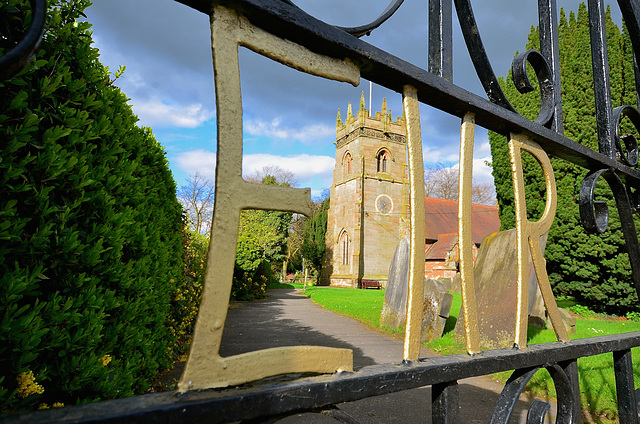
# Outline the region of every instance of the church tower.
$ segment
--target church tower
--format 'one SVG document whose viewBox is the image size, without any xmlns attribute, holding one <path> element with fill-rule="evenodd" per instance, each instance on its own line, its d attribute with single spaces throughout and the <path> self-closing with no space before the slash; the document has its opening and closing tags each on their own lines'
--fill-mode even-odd
<svg viewBox="0 0 640 424">
<path fill-rule="evenodd" d="M 399 117 L 395 123 L 384 99 L 381 112 L 371 116 L 365 106 L 363 93 L 357 115 L 353 115 L 350 102 L 345 123 L 338 110 L 335 165 L 330 195 L 330 207 L 327 220 L 326 245 L 321 284 L 334 286 L 359 287 L 362 279 L 379 280 L 384 286 L 387 280 L 390 262 L 396 247 L 402 237 L 409 234 L 409 193 L 407 163 L 406 133 L 404 119 Z"/>
</svg>

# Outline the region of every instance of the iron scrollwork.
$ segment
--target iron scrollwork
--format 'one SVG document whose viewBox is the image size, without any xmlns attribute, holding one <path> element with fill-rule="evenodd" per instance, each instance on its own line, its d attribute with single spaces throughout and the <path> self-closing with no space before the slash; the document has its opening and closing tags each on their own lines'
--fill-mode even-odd
<svg viewBox="0 0 640 424">
<path fill-rule="evenodd" d="M 498 82 L 498 80 L 492 68 L 482 41 L 472 8 L 469 0 L 454 0 L 454 3 L 460 25 L 466 45 L 477 74 L 489 100 L 494 103 L 510 111 L 517 112 L 511 104 L 506 97 Z"/>
<path fill-rule="evenodd" d="M 374 20 L 367 24 L 354 27 L 347 27 L 335 26 L 338 28 L 354 36 L 359 38 L 365 35 L 370 35 L 372 31 L 379 27 L 391 17 L 399 8 L 403 4 L 404 0 L 391 0 L 386 9 Z M 295 6 L 295 4 L 290 0 L 282 0 L 289 4 Z"/>
<path fill-rule="evenodd" d="M 512 75 L 514 83 L 519 92 L 524 93 L 530 92 L 534 89 L 527 74 L 527 62 L 531 65 L 536 73 L 539 84 L 541 99 L 541 109 L 535 122 L 546 127 L 561 131 L 561 108 L 559 96 L 560 91 L 557 31 L 557 27 L 555 14 L 556 4 L 555 0 L 539 0 L 541 43 L 541 48 L 545 54 L 533 49 L 517 55 L 512 61 Z M 490 101 L 512 112 L 517 112 L 505 95 L 491 66 L 476 23 L 471 5 L 469 0 L 454 0 L 460 26 L 471 58 L 481 83 Z"/>
<path fill-rule="evenodd" d="M 20 71 L 34 56 L 39 46 L 43 36 L 45 27 L 46 7 L 46 0 L 30 0 L 32 19 L 30 26 L 21 41 L 4 55 L 0 57 L 0 81 L 6 80 L 12 77 Z"/>
<path fill-rule="evenodd" d="M 537 372 L 543 367 L 534 367 L 516 370 L 512 373 L 501 394 L 490 422 L 492 424 L 504 424 L 508 423 L 510 419 L 517 401 L 524 390 L 526 385 L 536 372 Z M 575 394 L 569 378 L 563 369 L 559 365 L 556 364 L 544 367 L 549 373 L 553 381 L 556 390 L 558 409 L 555 424 L 570 424 L 575 422 L 574 411 Z M 527 417 L 527 423 L 543 423 L 546 415 L 550 407 L 548 403 L 535 400 L 530 406 Z"/>
<path fill-rule="evenodd" d="M 402 4 L 405 0 L 392 0 L 386 9 L 375 20 L 368 24 L 360 26 L 354 27 L 339 27 L 350 34 L 360 38 L 364 35 L 370 35 L 373 30 L 377 28 L 390 18 L 398 9 Z"/>
<path fill-rule="evenodd" d="M 527 72 L 527 63 L 531 65 L 536 73 L 539 85 L 541 100 L 541 105 L 539 113 L 535 121 L 541 125 L 546 126 L 552 121 L 555 111 L 555 102 L 554 95 L 553 76 L 549 64 L 542 54 L 536 50 L 531 49 L 517 55 L 513 60 L 512 65 L 512 77 L 515 85 L 519 92 L 524 94 L 535 90 L 529 78 Z"/>
<path fill-rule="evenodd" d="M 614 109 L 612 115 L 614 126 L 614 131 L 613 136 L 618 160 L 628 166 L 633 167 L 638 164 L 638 143 L 635 137 L 631 133 L 620 134 L 620 128 L 622 123 L 622 119 L 626 117 L 630 120 L 636 130 L 640 129 L 640 114 L 637 109 L 629 105 L 624 105 Z"/>
<path fill-rule="evenodd" d="M 605 231 L 608 225 L 609 217 L 608 207 L 605 201 L 595 201 L 595 189 L 598 178 L 602 176 L 608 184 L 612 192 L 620 218 L 621 226 L 629 256 L 632 273 L 632 278 L 636 291 L 640 293 L 640 246 L 638 239 L 627 189 L 618 175 L 613 170 L 607 169 L 590 172 L 582 182 L 579 197 L 579 208 L 583 226 L 588 232 L 601 233 Z"/>
</svg>

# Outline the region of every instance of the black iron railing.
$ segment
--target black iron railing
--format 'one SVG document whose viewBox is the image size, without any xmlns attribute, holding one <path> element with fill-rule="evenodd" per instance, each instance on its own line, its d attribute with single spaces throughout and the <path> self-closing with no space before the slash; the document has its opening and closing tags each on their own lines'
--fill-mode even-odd
<svg viewBox="0 0 640 424">
<path fill-rule="evenodd" d="M 546 153 L 586 168 L 589 172 L 580 189 L 580 211 L 585 230 L 599 232 L 606 230 L 608 212 L 605 205 L 594 201 L 595 182 L 602 176 L 612 188 L 622 223 L 636 289 L 640 294 L 640 249 L 632 214 L 639 206 L 640 171 L 636 169 L 638 158 L 637 140 L 619 136 L 616 129 L 621 119 L 626 116 L 639 129 L 640 117 L 636 106 L 612 107 L 610 94 L 602 0 L 588 0 L 599 147 L 598 153 L 563 136 L 558 51 L 556 0 L 539 0 L 540 51 L 528 51 L 515 57 L 513 68 L 513 81 L 525 92 L 529 87 L 525 67 L 528 62 L 536 72 L 540 85 L 542 102 L 538 119 L 531 121 L 518 114 L 502 92 L 484 49 L 469 0 L 453 0 L 457 16 L 476 71 L 488 98 L 469 93 L 452 82 L 452 4 L 450 0 L 429 0 L 429 67 L 422 69 L 356 38 L 375 30 L 402 5 L 402 0 L 392 1 L 383 14 L 371 24 L 356 28 L 337 28 L 317 20 L 287 0 L 177 0 L 210 16 L 218 5 L 246 19 L 255 27 L 323 56 L 348 61 L 356 67 L 362 77 L 402 94 L 408 85 L 416 88 L 418 101 L 461 118 L 471 112 L 480 126 L 504 134 L 524 134 L 543 148 Z M 458 379 L 515 369 L 495 407 L 492 423 L 507 423 L 513 411 L 513 407 L 528 380 L 542 367 L 549 371 L 557 391 L 558 423 L 581 423 L 580 393 L 576 359 L 604 353 L 613 355 L 620 423 L 639 423 L 638 411 L 630 348 L 640 346 L 640 333 L 626 334 L 530 346 L 526 349 L 500 349 L 472 355 L 457 355 L 366 367 L 360 370 L 277 383 L 256 383 L 239 387 L 147 395 L 75 407 L 4 417 L 0 421 L 13 422 L 228 422 L 248 420 L 265 420 L 305 411 L 331 410 L 331 405 L 423 386 L 432 386 L 432 423 L 459 423 Z M 619 5 L 633 43 L 634 58 L 640 57 L 640 2 L 633 0 L 618 0 Z M 548 408 L 546 404 L 534 402 L 529 411 L 529 423 L 542 422 Z"/>
</svg>

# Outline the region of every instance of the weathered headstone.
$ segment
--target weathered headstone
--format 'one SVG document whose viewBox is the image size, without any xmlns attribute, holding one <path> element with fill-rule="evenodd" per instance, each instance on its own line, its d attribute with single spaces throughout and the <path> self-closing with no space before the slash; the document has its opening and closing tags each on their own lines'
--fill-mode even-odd
<svg viewBox="0 0 640 424">
<path fill-rule="evenodd" d="M 460 273 L 456 273 L 456 274 L 452 279 L 452 286 L 450 292 L 453 293 L 461 293 L 461 277 Z"/>
<path fill-rule="evenodd" d="M 409 266 L 410 250 L 410 240 L 405 236 L 400 241 L 395 251 L 390 265 L 383 306 L 380 321 L 380 325 L 392 328 L 398 328 L 404 324 L 406 320 L 407 301 L 408 293 Z"/>
<path fill-rule="evenodd" d="M 453 297 L 449 292 L 445 279 L 434 280 L 430 279 L 425 279 L 424 284 L 424 290 L 421 333 L 421 342 L 429 342 L 442 336 L 447 319 L 449 315 Z"/>
<path fill-rule="evenodd" d="M 440 278 L 436 281 L 439 281 L 440 285 L 442 285 L 445 291 L 448 292 L 452 292 L 454 283 L 452 278 Z M 435 281 L 437 280 L 433 280 L 431 281 Z"/>
<path fill-rule="evenodd" d="M 566 329 L 569 334 L 576 334 L 576 324 L 577 320 L 575 316 L 571 315 L 568 311 L 562 308 L 558 308 L 560 312 L 562 319 Z M 554 330 L 550 320 L 547 318 L 547 329 Z"/>
<path fill-rule="evenodd" d="M 537 279 L 534 272 L 530 277 L 534 282 L 536 284 L 534 288 L 530 287 L 529 296 L 530 303 L 528 320 L 528 324 L 537 328 L 545 328 L 547 325 L 547 319 L 546 310 L 540 289 L 537 283 Z"/>
<path fill-rule="evenodd" d="M 408 237 L 403 237 L 395 251 L 390 267 L 381 317 L 380 325 L 396 329 L 405 324 L 408 292 L 410 243 Z M 451 307 L 452 297 L 448 292 L 452 281 L 436 280 L 424 280 L 421 341 L 430 341 L 441 336 Z"/>
<path fill-rule="evenodd" d="M 515 229 L 492 234 L 484 238 L 479 251 L 474 270 L 474 279 L 480 337 L 480 343 L 482 347 L 492 349 L 513 346 L 516 325 L 515 320 L 517 305 L 517 242 Z M 544 306 L 530 255 L 529 256 L 529 267 L 530 271 L 529 286 L 529 306 L 530 322 L 541 324 L 547 320 L 544 314 Z M 464 340 L 464 318 L 461 313 L 454 332 L 456 339 Z M 543 245 L 547 242 L 544 236 Z"/>
</svg>

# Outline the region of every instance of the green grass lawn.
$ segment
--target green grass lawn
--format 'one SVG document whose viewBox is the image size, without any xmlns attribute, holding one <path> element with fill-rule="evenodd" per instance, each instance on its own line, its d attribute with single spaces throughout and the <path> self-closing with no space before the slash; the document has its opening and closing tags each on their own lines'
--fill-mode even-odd
<svg viewBox="0 0 640 424">
<path fill-rule="evenodd" d="M 380 316 L 384 299 L 384 290 L 363 290 L 322 287 L 313 286 L 307 289 L 305 295 L 325 308 L 335 312 L 358 320 L 373 328 L 379 328 L 379 324 Z"/>
<path fill-rule="evenodd" d="M 618 416 L 612 354 L 608 353 L 600 355 L 578 359 L 578 364 L 582 407 L 592 413 L 594 421 L 606 423 L 609 419 L 615 422 Z M 604 335 L 624 333 L 634 331 L 640 331 L 640 322 L 601 317 L 578 317 L 576 325 L 576 334 L 569 335 L 571 339 L 585 338 Z M 555 398 L 555 392 L 552 381 L 547 372 L 543 370 L 534 375 L 527 388 L 534 393 L 549 398 Z M 529 344 L 545 343 L 555 341 L 555 334 L 549 330 L 529 330 Z M 634 377 L 637 381 L 640 377 L 640 350 L 635 347 L 632 351 L 634 366 Z M 508 374 L 503 374 L 499 377 L 504 381 L 508 378 Z"/>
<path fill-rule="evenodd" d="M 589 411 L 594 422 L 601 423 L 615 422 L 618 416 L 615 392 L 615 383 L 611 353 L 591 357 L 582 358 L 578 360 L 582 408 Z M 367 290 L 315 287 L 307 288 L 306 295 L 325 308 L 343 315 L 357 319 L 371 327 L 395 336 L 402 336 L 403 329 L 395 330 L 380 327 L 379 323 L 384 297 L 384 290 Z M 577 317 L 576 334 L 570 335 L 571 339 L 583 338 L 636 331 L 640 331 L 640 322 L 595 315 L 587 312 L 587 315 Z M 460 294 L 454 294 L 454 299 L 443 337 L 425 345 L 440 354 L 452 354 L 465 352 L 463 343 L 455 343 L 453 339 L 453 329 L 456 323 L 461 304 Z M 541 370 L 532 379 L 526 388 L 533 393 L 548 398 L 555 399 L 555 392 L 552 381 L 545 369 Z M 554 331 L 530 328 L 528 340 L 529 345 L 556 341 Z M 633 348 L 634 378 L 640 379 L 640 351 Z M 510 373 L 498 373 L 495 377 L 505 382 Z M 565 307 L 572 306 L 571 301 L 558 301 L 559 305 Z"/>
</svg>

